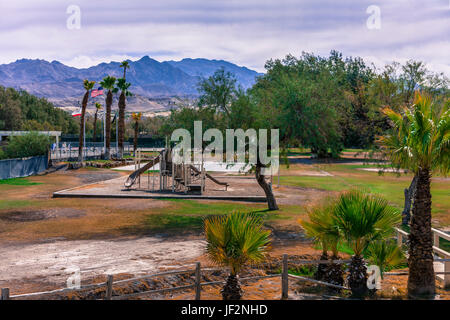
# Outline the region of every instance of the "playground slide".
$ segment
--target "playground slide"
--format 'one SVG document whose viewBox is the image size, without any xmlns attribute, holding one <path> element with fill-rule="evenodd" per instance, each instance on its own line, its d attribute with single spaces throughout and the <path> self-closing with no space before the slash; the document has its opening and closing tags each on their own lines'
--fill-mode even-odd
<svg viewBox="0 0 450 320">
<path fill-rule="evenodd" d="M 124 184 L 124 185 L 126 188 L 130 188 L 136 181 L 139 176 L 143 173 L 151 168 L 155 165 L 159 163 L 160 159 L 160 157 L 158 156 L 149 161 L 146 165 L 135 171 L 130 175 Z"/>
<path fill-rule="evenodd" d="M 213 177 L 207 173 L 205 173 L 205 176 L 211 180 L 215 183 L 219 185 L 226 186 L 227 188 L 229 184 L 225 182 L 222 182 Z M 202 173 L 194 166 L 192 165 L 190 166 L 193 171 L 199 174 Z"/>
</svg>

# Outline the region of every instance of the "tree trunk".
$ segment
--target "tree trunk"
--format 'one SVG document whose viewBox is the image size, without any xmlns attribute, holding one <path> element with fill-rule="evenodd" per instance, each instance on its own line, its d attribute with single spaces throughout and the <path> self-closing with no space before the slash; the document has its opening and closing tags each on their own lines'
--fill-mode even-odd
<svg viewBox="0 0 450 320">
<path fill-rule="evenodd" d="M 409 254 L 408 263 L 409 267 L 408 288 L 408 296 L 429 295 L 435 295 L 435 277 L 433 265 L 433 240 L 431 228 L 431 210 L 430 173 L 428 169 L 420 169 L 417 175 L 417 186 L 414 198 L 414 202 L 410 227 L 409 244 Z"/>
<path fill-rule="evenodd" d="M 221 291 L 222 296 L 224 301 L 225 300 L 241 300 L 243 293 L 242 289 L 241 288 L 238 276 L 230 273 L 226 281 L 226 283 Z"/>
<path fill-rule="evenodd" d="M 134 136 L 134 146 L 133 144 L 134 155 L 136 156 L 137 145 L 138 137 L 138 130 L 139 126 L 138 121 L 135 121 Z"/>
<path fill-rule="evenodd" d="M 125 119 L 125 113 L 126 101 L 125 94 L 126 93 L 122 92 L 119 98 L 119 102 L 118 107 L 119 105 L 118 132 L 118 145 L 119 151 L 118 149 L 119 156 L 117 156 L 121 159 L 123 158 L 124 150 Z"/>
<path fill-rule="evenodd" d="M 326 271 L 325 278 L 324 278 L 326 282 L 337 285 L 342 286 L 343 286 L 344 282 L 343 272 L 342 267 L 342 265 L 337 263 L 332 263 L 327 266 Z M 337 293 L 341 292 L 341 289 L 329 287 L 328 290 L 332 293 Z M 330 260 L 336 260 L 340 259 L 338 257 L 333 255 Z"/>
<path fill-rule="evenodd" d="M 276 200 L 273 193 L 271 185 L 270 185 L 266 182 L 265 177 L 261 172 L 262 166 L 262 165 L 258 160 L 258 162 L 256 166 L 255 173 L 256 179 L 261 188 L 263 189 L 266 196 L 267 201 L 269 210 L 277 210 L 279 209 L 277 205 Z"/>
<path fill-rule="evenodd" d="M 325 280 L 326 270 L 328 265 L 323 263 L 319 263 L 318 266 L 317 270 L 315 274 L 315 279 L 320 281 Z M 322 254 L 320 258 L 320 260 L 328 260 L 328 255 L 326 252 L 322 252 Z"/>
<path fill-rule="evenodd" d="M 113 99 L 113 96 L 111 90 L 108 90 L 106 101 L 106 107 L 105 128 L 106 134 L 105 141 L 106 139 L 105 145 L 106 143 L 105 159 L 110 160 L 111 157 L 110 152 L 111 132 L 111 107 Z"/>
<path fill-rule="evenodd" d="M 367 269 L 363 257 L 358 255 L 353 255 L 351 261 L 349 268 L 349 273 L 348 283 L 354 297 L 361 297 L 367 294 Z"/>
<path fill-rule="evenodd" d="M 98 110 L 96 110 L 94 118 L 94 122 L 93 135 L 93 142 L 96 142 L 97 131 L 97 127 L 96 126 L 98 114 Z"/>
<path fill-rule="evenodd" d="M 402 213 L 402 224 L 405 225 L 409 225 L 411 215 L 410 215 L 412 203 L 412 201 L 414 197 L 416 189 L 417 181 L 417 175 L 415 175 L 408 189 L 404 189 L 404 194 L 405 200 L 404 209 Z"/>
<path fill-rule="evenodd" d="M 80 119 L 80 126 L 79 141 L 78 158 L 78 162 L 81 163 L 83 159 L 84 136 L 84 127 L 85 121 L 84 123 L 86 109 L 89 97 L 89 91 L 86 91 L 82 101 L 82 109 Z"/>
</svg>

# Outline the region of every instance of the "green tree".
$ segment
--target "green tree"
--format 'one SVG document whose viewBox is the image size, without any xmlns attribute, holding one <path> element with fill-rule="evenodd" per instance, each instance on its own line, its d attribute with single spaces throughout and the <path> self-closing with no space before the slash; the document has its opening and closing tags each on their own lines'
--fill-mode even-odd
<svg viewBox="0 0 450 320">
<path fill-rule="evenodd" d="M 342 194 L 338 199 L 334 208 L 333 213 L 334 224 L 348 245 L 353 250 L 353 254 L 349 268 L 350 274 L 348 278 L 348 282 L 354 296 L 363 296 L 367 291 L 367 270 L 364 259 L 363 253 L 372 241 L 383 240 L 393 234 L 394 227 L 400 220 L 401 215 L 397 209 L 388 205 L 386 200 L 374 195 L 370 195 L 358 190 L 352 190 Z"/>
<path fill-rule="evenodd" d="M 31 132 L 24 135 L 18 136 L 11 136 L 6 147 L 4 151 L 6 158 L 22 158 L 26 157 L 46 155 L 48 151 L 50 144 L 50 140 L 49 136 L 41 134 L 37 132 Z"/>
<path fill-rule="evenodd" d="M 233 74 L 224 70 L 224 68 L 219 68 L 213 75 L 206 79 L 201 80 L 198 85 L 198 91 L 200 95 L 198 105 L 201 107 L 207 107 L 215 109 L 218 112 L 225 112 L 228 116 L 230 112 L 229 109 L 231 104 L 235 98 L 236 92 L 236 79 Z"/>
<path fill-rule="evenodd" d="M 86 79 L 83 82 L 83 86 L 86 92 L 85 93 L 82 102 L 81 114 L 80 119 L 80 126 L 79 141 L 79 145 L 78 162 L 82 162 L 83 157 L 84 137 L 85 131 L 84 133 L 85 125 L 85 115 L 90 93 L 95 84 L 95 81 L 90 81 Z"/>
<path fill-rule="evenodd" d="M 443 103 L 436 103 L 429 95 L 416 93 L 414 104 L 411 108 L 404 108 L 402 114 L 396 112 L 390 108 L 386 108 L 382 111 L 392 120 L 392 133 L 384 136 L 380 140 L 382 150 L 391 161 L 394 167 L 407 169 L 414 173 L 417 178 L 416 190 L 414 197 L 409 239 L 409 254 L 408 263 L 409 267 L 408 292 L 410 296 L 422 295 L 431 295 L 435 293 L 435 285 L 433 263 L 433 243 L 431 227 L 431 176 L 433 172 L 439 172 L 446 175 L 450 168 L 450 113 L 449 109 L 450 99 Z"/>
<path fill-rule="evenodd" d="M 105 121 L 105 129 L 106 133 L 105 142 L 106 148 L 105 157 L 108 161 L 111 157 L 110 151 L 111 135 L 111 108 L 113 101 L 113 91 L 115 87 L 116 78 L 111 76 L 106 76 L 100 83 L 101 86 L 107 90 L 108 90 L 105 101 L 106 110 Z"/>
<path fill-rule="evenodd" d="M 242 296 L 242 290 L 239 283 L 238 274 L 246 264 L 254 264 L 262 262 L 265 258 L 269 248 L 270 242 L 270 231 L 263 229 L 263 224 L 262 219 L 253 214 L 234 212 L 224 216 L 216 216 L 205 219 L 204 227 L 207 244 L 206 252 L 209 259 L 216 264 L 230 269 L 230 273 L 227 279 L 226 283 L 221 292 L 224 300 L 240 300 Z"/>
</svg>

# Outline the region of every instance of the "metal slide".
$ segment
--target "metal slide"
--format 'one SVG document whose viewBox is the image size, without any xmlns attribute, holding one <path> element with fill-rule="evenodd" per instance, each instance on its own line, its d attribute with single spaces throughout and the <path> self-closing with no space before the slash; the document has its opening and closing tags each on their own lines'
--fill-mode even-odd
<svg viewBox="0 0 450 320">
<path fill-rule="evenodd" d="M 124 184 L 124 185 L 126 188 L 130 188 L 135 183 L 137 179 L 140 175 L 154 166 L 160 162 L 160 156 L 157 156 L 149 161 L 146 165 L 135 171 L 129 176 Z"/>
<path fill-rule="evenodd" d="M 222 182 L 213 177 L 207 173 L 205 173 L 205 176 L 211 180 L 215 183 L 219 185 L 221 185 L 227 187 L 229 186 L 229 184 L 225 182 Z M 190 168 L 195 172 L 198 174 L 201 174 L 201 171 L 196 168 L 195 166 L 191 165 L 190 164 Z"/>
</svg>

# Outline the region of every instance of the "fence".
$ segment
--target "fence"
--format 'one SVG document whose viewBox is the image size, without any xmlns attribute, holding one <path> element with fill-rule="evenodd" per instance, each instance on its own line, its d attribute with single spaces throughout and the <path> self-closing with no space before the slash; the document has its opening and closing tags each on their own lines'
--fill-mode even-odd
<svg viewBox="0 0 450 320">
<path fill-rule="evenodd" d="M 103 283 L 88 285 L 75 289 L 69 288 L 65 288 L 48 291 L 14 295 L 10 295 L 10 288 L 1 288 L 1 300 L 5 300 L 16 299 L 60 293 L 67 293 L 99 288 L 104 286 L 105 290 L 105 300 L 119 300 L 133 298 L 139 296 L 160 293 L 182 290 L 190 289 L 194 288 L 194 296 L 195 300 L 201 300 L 201 292 L 203 287 L 222 284 L 225 284 L 226 281 L 219 281 L 201 282 L 202 272 L 209 271 L 218 271 L 222 269 L 212 269 L 208 268 L 202 269 L 198 261 L 194 270 L 185 270 L 164 272 L 138 277 L 115 281 L 113 275 L 107 275 L 107 281 Z M 185 274 L 187 273 L 194 273 L 194 283 L 189 285 L 145 291 L 122 295 L 113 296 L 113 286 L 128 282 L 147 279 L 162 276 L 180 274 Z M 349 288 L 300 276 L 293 275 L 288 273 L 288 255 L 284 253 L 282 264 L 282 272 L 263 276 L 257 276 L 240 278 L 240 282 L 246 282 L 252 280 L 257 280 L 273 278 L 281 278 L 281 299 L 287 299 L 289 291 L 289 278 L 298 280 L 311 282 L 327 286 L 345 290 L 349 290 Z M 315 264 L 320 263 L 346 263 L 350 260 L 336 260 L 332 261 L 328 260 L 325 261 L 297 260 L 297 263 Z"/>
<path fill-rule="evenodd" d="M 0 160 L 0 180 L 14 178 L 31 176 L 40 173 L 44 171 L 48 168 L 48 156 L 36 156 L 32 157 L 18 159 L 14 159 Z"/>
<path fill-rule="evenodd" d="M 438 256 L 444 259 L 435 259 L 434 265 L 435 273 L 437 279 L 443 282 L 445 288 L 450 286 L 450 253 L 438 247 L 440 238 L 450 241 L 450 235 L 437 229 L 432 228 L 433 238 L 433 252 Z M 403 238 L 405 238 L 409 235 L 406 231 L 396 228 L 397 236 L 397 245 L 402 247 L 403 243 Z"/>
<path fill-rule="evenodd" d="M 61 160 L 74 161 L 78 158 L 78 154 L 79 150 L 78 143 L 61 143 L 51 150 L 51 160 Z M 85 147 L 83 147 L 83 158 L 88 159 L 101 158 L 104 154 L 105 151 L 103 143 L 87 143 Z M 131 152 L 133 150 L 133 146 L 128 143 L 124 143 L 124 152 L 127 153 Z M 111 146 L 110 151 L 111 155 L 115 157 L 118 153 L 118 150 L 115 146 Z"/>
<path fill-rule="evenodd" d="M 138 297 L 138 296 L 190 289 L 194 288 L 194 300 L 201 300 L 201 292 L 203 287 L 221 284 L 225 284 L 226 281 L 219 281 L 201 282 L 202 275 L 202 271 L 218 271 L 222 269 L 201 268 L 200 262 L 197 262 L 194 270 L 169 271 L 133 278 L 114 281 L 113 275 L 107 275 L 107 281 L 104 283 L 93 284 L 74 289 L 70 288 L 63 288 L 50 291 L 11 295 L 9 288 L 1 288 L 1 300 L 6 300 L 61 293 L 75 292 L 105 287 L 105 300 L 120 300 Z M 189 285 L 138 292 L 122 295 L 113 296 L 113 286 L 128 282 L 147 279 L 161 276 L 181 274 L 187 273 L 194 273 L 194 283 Z M 263 276 L 257 276 L 240 278 L 240 282 L 273 278 L 280 278 L 281 282 L 281 299 L 288 299 L 289 293 L 289 279 L 314 283 L 343 290 L 351 290 L 350 288 L 301 276 L 289 274 L 288 261 L 288 254 L 283 254 L 281 273 L 271 274 Z M 349 263 L 351 260 L 294 260 L 298 264 L 332 264 L 330 263 L 340 264 Z M 407 272 L 387 272 L 383 276 L 407 275 Z M 441 274 L 450 274 L 450 272 L 438 272 Z M 442 259 L 450 261 L 450 259 Z"/>
</svg>

